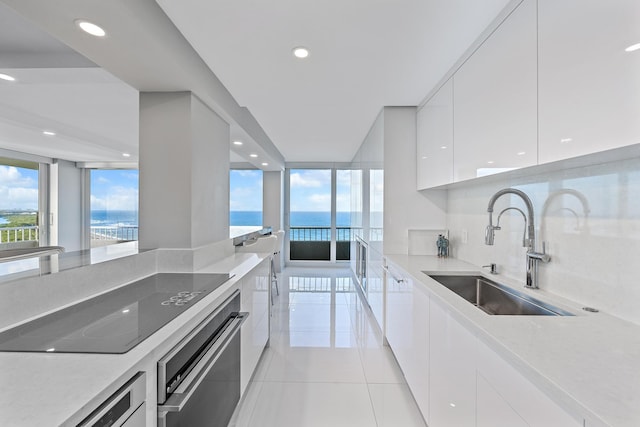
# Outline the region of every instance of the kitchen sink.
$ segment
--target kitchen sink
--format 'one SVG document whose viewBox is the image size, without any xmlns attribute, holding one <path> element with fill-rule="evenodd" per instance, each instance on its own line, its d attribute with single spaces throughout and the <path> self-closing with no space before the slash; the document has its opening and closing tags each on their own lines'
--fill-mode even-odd
<svg viewBox="0 0 640 427">
<path fill-rule="evenodd" d="M 572 313 L 553 306 L 512 289 L 481 276 L 459 275 L 430 275 L 424 272 L 430 277 L 487 313 L 493 315 L 537 315 L 560 316 L 572 316 Z"/>
</svg>

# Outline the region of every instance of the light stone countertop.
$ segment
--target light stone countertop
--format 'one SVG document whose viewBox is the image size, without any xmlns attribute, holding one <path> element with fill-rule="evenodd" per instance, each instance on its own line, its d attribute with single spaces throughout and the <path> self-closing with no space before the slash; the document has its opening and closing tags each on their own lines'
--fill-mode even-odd
<svg viewBox="0 0 640 427">
<path fill-rule="evenodd" d="M 604 313 L 588 313 L 572 302 L 540 290 L 527 290 L 519 283 L 500 275 L 490 275 L 478 267 L 455 259 L 443 259 L 432 256 L 385 255 L 394 275 L 402 276 L 397 267 L 408 273 L 414 281 L 422 284 L 428 292 L 450 310 L 456 319 L 568 412 L 578 419 L 586 419 L 586 426 L 605 426 L 640 427 L 640 326 Z M 444 274 L 450 273 L 479 274 L 576 314 L 575 316 L 495 316 L 487 315 L 422 272 Z"/>
<path fill-rule="evenodd" d="M 137 372 L 151 366 L 198 324 L 230 294 L 239 287 L 238 281 L 270 254 L 238 253 L 199 270 L 195 273 L 229 273 L 234 275 L 230 280 L 198 302 L 125 354 L 64 354 L 0 352 L 0 410 L 0 425 L 4 427 L 55 426 L 74 426 L 78 423 Z M 156 413 L 155 383 L 156 379 L 155 372 L 147 372 L 147 388 L 151 390 L 147 397 L 147 420 Z"/>
</svg>

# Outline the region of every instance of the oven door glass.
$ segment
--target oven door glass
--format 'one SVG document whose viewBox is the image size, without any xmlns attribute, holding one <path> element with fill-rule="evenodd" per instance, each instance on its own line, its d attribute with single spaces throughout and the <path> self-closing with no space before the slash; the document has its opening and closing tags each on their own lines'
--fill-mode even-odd
<svg viewBox="0 0 640 427">
<path fill-rule="evenodd" d="M 240 334 L 238 331 L 234 336 L 209 371 L 203 378 L 195 391 L 181 409 L 176 412 L 169 412 L 159 411 L 158 427 L 197 427 L 201 426 L 214 427 L 226 427 L 229 422 L 237 404 L 240 399 Z"/>
</svg>

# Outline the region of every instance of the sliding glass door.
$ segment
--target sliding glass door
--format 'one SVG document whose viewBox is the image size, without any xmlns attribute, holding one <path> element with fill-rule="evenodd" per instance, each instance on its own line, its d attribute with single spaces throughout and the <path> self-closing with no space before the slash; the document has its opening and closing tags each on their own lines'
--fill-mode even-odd
<svg viewBox="0 0 640 427">
<path fill-rule="evenodd" d="M 288 177 L 289 213 L 289 261 L 348 261 L 350 257 L 350 245 L 352 234 L 353 213 L 351 209 L 353 202 L 352 186 L 354 173 L 361 172 L 345 169 L 290 169 Z"/>
</svg>

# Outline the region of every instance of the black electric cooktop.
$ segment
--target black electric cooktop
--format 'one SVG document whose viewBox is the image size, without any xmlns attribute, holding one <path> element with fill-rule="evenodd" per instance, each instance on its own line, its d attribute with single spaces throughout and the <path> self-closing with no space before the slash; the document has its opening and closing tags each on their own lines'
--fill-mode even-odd
<svg viewBox="0 0 640 427">
<path fill-rule="evenodd" d="M 0 333 L 0 351 L 25 352 L 96 353 L 120 354 L 127 352 L 190 307 L 196 302 L 226 282 L 231 276 L 227 274 L 161 273 L 145 278 L 120 288 Z"/>
</svg>

